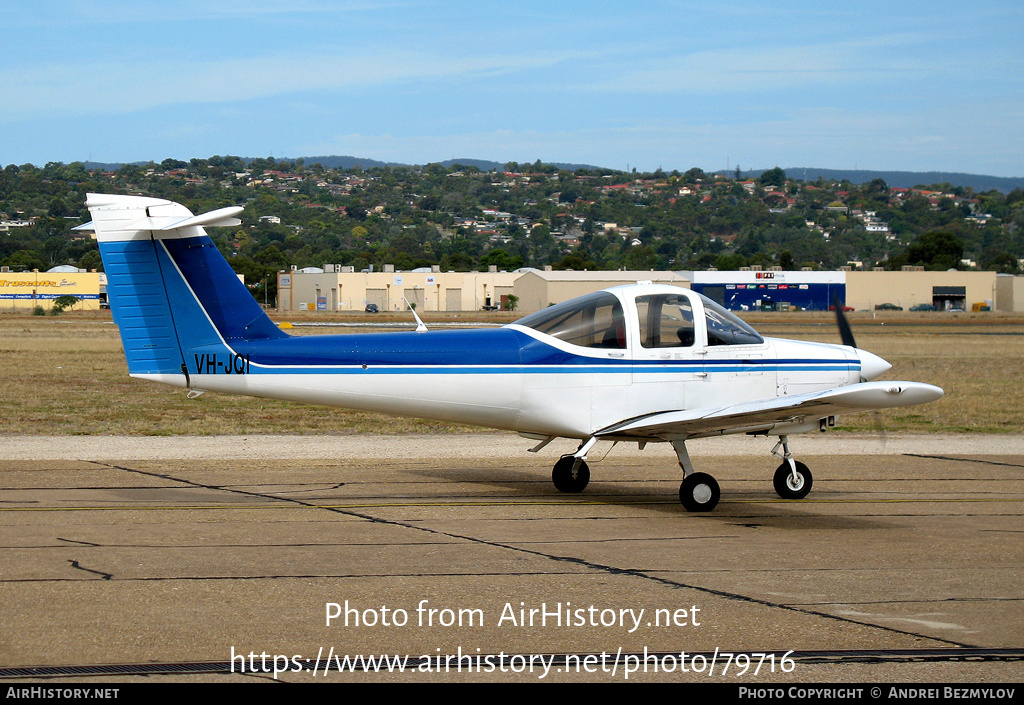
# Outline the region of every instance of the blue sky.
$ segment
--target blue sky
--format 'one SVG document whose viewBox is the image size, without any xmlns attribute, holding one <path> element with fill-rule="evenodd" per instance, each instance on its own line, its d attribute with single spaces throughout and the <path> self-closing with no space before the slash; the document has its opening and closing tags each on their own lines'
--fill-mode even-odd
<svg viewBox="0 0 1024 705">
<path fill-rule="evenodd" d="M 0 32 L 0 164 L 181 159 L 220 155 L 263 156 L 351 155 L 410 164 L 453 158 L 584 163 L 621 169 L 817 167 L 980 173 L 1024 177 L 1024 2 L 702 2 L 651 0 L 644 2 L 431 2 L 375 0 L 329 1 L 7 0 Z"/>
</svg>

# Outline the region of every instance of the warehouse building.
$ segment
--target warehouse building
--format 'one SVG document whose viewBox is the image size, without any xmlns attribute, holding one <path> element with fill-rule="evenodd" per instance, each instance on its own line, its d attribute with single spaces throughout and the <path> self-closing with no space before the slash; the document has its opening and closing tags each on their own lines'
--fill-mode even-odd
<svg viewBox="0 0 1024 705">
<path fill-rule="evenodd" d="M 328 265 L 322 267 L 278 273 L 278 311 L 364 311 L 370 306 L 381 312 L 407 310 L 406 301 L 415 305 L 417 310 L 431 312 L 492 310 L 507 309 L 515 280 L 520 275 L 514 272 L 439 272 L 438 268 L 398 272 L 390 265 L 380 272 L 354 272 L 352 267 Z"/>
<path fill-rule="evenodd" d="M 927 271 L 917 269 L 904 271 L 854 271 L 848 273 L 847 304 L 859 310 L 873 310 L 878 305 L 889 304 L 908 310 L 919 305 L 932 305 L 939 311 L 970 310 L 977 304 L 979 308 L 986 305 L 991 311 L 997 309 L 996 273 L 988 271 Z"/>
<path fill-rule="evenodd" d="M 842 302 L 847 298 L 847 271 L 779 271 L 743 270 L 739 271 L 696 271 L 686 273 L 691 281 L 691 288 L 731 310 L 744 311 L 767 310 L 828 310 L 835 300 Z"/>
<path fill-rule="evenodd" d="M 517 311 L 527 314 L 586 293 L 610 287 L 644 281 L 691 288 L 733 310 L 828 310 L 835 301 L 858 310 L 872 310 L 887 303 L 905 310 L 924 303 L 941 311 L 983 309 L 1024 312 L 1024 278 L 979 271 L 812 271 L 751 270 L 731 271 L 556 271 L 527 268 L 509 272 L 441 272 L 435 269 L 397 272 L 391 266 L 380 272 L 353 272 L 351 267 L 331 266 L 279 273 L 278 311 L 364 311 L 369 304 L 381 311 L 405 310 L 405 299 L 422 311 L 508 310 L 513 300 Z"/>
<path fill-rule="evenodd" d="M 73 296 L 79 301 L 67 310 L 99 310 L 101 301 L 105 301 L 105 275 L 94 271 L 90 272 L 67 266 L 58 266 L 46 272 L 18 272 L 0 271 L 0 310 L 34 310 L 38 305 L 47 310 L 52 309 L 54 300 L 62 296 Z"/>
<path fill-rule="evenodd" d="M 639 281 L 649 281 L 660 284 L 667 284 L 687 288 L 691 285 L 686 274 L 668 271 L 601 271 L 589 272 L 524 269 L 515 281 L 514 292 L 518 299 L 518 310 L 524 313 L 530 313 L 584 294 L 611 287 L 628 284 L 635 284 Z"/>
</svg>

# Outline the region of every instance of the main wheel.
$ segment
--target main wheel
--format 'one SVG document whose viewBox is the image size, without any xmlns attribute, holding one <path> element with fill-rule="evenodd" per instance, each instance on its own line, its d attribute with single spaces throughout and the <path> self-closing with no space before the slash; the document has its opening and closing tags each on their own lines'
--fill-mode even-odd
<svg viewBox="0 0 1024 705">
<path fill-rule="evenodd" d="M 711 511 L 718 503 L 720 496 L 720 489 L 716 480 L 710 474 L 697 472 L 685 477 L 680 486 L 679 495 L 681 503 L 690 512 Z"/>
<path fill-rule="evenodd" d="M 575 493 L 582 492 L 588 485 L 590 478 L 590 472 L 587 463 L 581 460 L 574 475 L 573 468 L 577 458 L 571 455 L 564 455 L 555 465 L 552 472 L 552 480 L 555 486 L 559 491 L 567 493 Z"/>
<path fill-rule="evenodd" d="M 801 499 L 807 496 L 811 489 L 813 480 L 812 475 L 807 466 L 803 462 L 795 461 L 796 471 L 796 477 L 794 478 L 789 462 L 785 460 L 775 471 L 773 482 L 775 490 L 782 499 Z"/>
</svg>

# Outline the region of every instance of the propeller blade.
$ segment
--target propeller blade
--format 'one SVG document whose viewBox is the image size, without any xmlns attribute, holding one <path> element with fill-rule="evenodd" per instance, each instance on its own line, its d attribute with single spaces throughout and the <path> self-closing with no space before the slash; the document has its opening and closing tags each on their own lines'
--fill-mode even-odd
<svg viewBox="0 0 1024 705">
<path fill-rule="evenodd" d="M 833 296 L 833 307 L 835 311 L 837 320 L 837 324 L 841 338 L 842 344 L 855 348 L 857 347 L 855 341 L 851 328 L 843 310 L 843 305 L 840 301 L 838 295 Z"/>
</svg>

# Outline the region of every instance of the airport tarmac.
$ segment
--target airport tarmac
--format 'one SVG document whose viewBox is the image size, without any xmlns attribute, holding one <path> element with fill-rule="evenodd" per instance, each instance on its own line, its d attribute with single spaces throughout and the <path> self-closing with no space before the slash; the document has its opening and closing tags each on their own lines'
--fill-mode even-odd
<svg viewBox="0 0 1024 705">
<path fill-rule="evenodd" d="M 251 437 L 0 437 L 0 680 L 10 683 L 51 679 L 61 682 L 253 681 L 596 681 L 774 683 L 1019 682 L 1024 680 L 1024 436 L 858 436 L 830 434 L 793 437 L 793 450 L 814 472 L 814 491 L 803 501 L 782 501 L 771 488 L 773 439 L 732 438 L 694 442 L 690 452 L 697 469 L 715 475 L 722 487 L 722 501 L 711 514 L 687 514 L 676 498 L 681 473 L 669 446 L 599 446 L 590 454 L 592 482 L 582 495 L 561 495 L 550 483 L 551 465 L 570 443 L 526 453 L 532 443 L 509 433 L 421 436 Z M 407 659 L 403 671 L 364 659 L 383 655 Z"/>
</svg>

